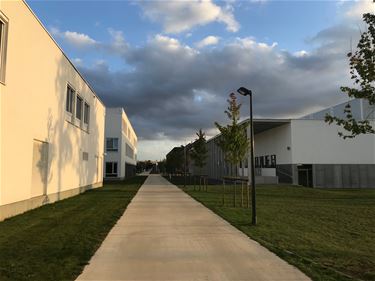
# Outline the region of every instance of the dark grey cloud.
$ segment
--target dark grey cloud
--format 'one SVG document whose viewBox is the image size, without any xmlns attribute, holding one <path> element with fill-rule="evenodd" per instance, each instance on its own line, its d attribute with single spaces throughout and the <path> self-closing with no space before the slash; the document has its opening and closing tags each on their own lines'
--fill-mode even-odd
<svg viewBox="0 0 375 281">
<path fill-rule="evenodd" d="M 294 54 L 284 50 L 280 50 L 275 46 L 266 45 L 249 38 L 237 39 L 231 43 L 214 49 L 198 50 L 184 45 L 174 39 L 164 36 L 158 35 L 142 47 L 132 47 L 127 45 L 126 51 L 121 54 L 122 58 L 131 70 L 113 72 L 103 63 L 90 67 L 80 67 L 83 74 L 108 106 L 124 106 L 140 138 L 145 140 L 160 139 L 182 139 L 192 135 L 200 128 L 208 130 L 213 127 L 214 121 L 225 122 L 226 97 L 241 85 L 252 89 L 254 93 L 254 108 L 256 116 L 267 117 L 293 117 L 306 113 L 309 109 L 329 105 L 340 101 L 339 86 L 349 83 L 346 55 L 347 49 L 343 44 L 355 30 L 340 25 L 320 32 L 311 39 L 311 44 L 316 44 L 313 51 Z M 247 113 L 246 106 L 242 112 L 245 117 Z M 124 43 L 119 36 L 118 41 Z"/>
</svg>

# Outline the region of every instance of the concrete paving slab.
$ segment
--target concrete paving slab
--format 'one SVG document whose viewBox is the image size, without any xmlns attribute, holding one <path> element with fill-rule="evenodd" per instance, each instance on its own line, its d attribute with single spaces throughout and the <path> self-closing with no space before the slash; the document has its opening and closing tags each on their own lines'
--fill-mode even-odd
<svg viewBox="0 0 375 281">
<path fill-rule="evenodd" d="M 146 181 L 132 201 L 123 215 L 108 235 L 77 280 L 218 280 L 281 280 L 310 280 L 304 274 L 249 238 L 224 220 L 158 175 L 149 175 Z"/>
</svg>

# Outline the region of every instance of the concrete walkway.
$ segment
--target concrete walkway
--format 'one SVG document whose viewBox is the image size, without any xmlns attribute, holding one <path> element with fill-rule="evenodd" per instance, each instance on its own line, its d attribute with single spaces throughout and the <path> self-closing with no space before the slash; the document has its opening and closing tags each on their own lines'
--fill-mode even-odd
<svg viewBox="0 0 375 281">
<path fill-rule="evenodd" d="M 77 280 L 257 280 L 309 280 L 304 274 L 252 240 L 173 185 L 169 183 L 159 175 L 150 175 L 130 204 L 124 214 L 117 223 Z"/>
</svg>

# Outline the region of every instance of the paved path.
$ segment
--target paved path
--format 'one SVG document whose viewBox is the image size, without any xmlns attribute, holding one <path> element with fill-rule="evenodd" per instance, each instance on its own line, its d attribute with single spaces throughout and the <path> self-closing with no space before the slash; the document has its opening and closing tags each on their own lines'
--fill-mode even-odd
<svg viewBox="0 0 375 281">
<path fill-rule="evenodd" d="M 124 214 L 117 223 L 77 280 L 257 280 L 309 280 L 304 274 L 252 240 L 183 192 L 158 175 L 150 175 L 130 204 Z"/>
</svg>

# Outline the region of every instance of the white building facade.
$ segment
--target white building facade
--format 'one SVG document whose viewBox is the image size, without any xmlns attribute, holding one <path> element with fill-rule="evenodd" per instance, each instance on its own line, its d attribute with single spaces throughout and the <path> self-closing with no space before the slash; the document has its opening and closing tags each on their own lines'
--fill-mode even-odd
<svg viewBox="0 0 375 281">
<path fill-rule="evenodd" d="M 106 143 L 105 152 L 105 179 L 125 179 L 134 176 L 136 172 L 137 154 L 137 136 L 123 108 L 107 108 L 105 126 L 105 145 Z"/>
<path fill-rule="evenodd" d="M 254 132 L 256 179 L 256 183 L 267 183 L 276 182 L 273 180 L 276 176 L 279 183 L 287 183 L 313 187 L 336 188 L 375 188 L 375 134 L 360 135 L 354 138 L 343 139 L 337 135 L 344 129 L 328 124 L 323 120 L 327 112 L 337 116 L 342 116 L 343 109 L 347 103 L 343 103 L 325 110 L 310 114 L 299 119 L 254 119 Z M 248 166 L 248 160 L 244 161 L 234 170 L 236 174 L 229 174 L 233 171 L 225 161 L 222 152 L 215 142 L 220 135 L 206 142 L 209 151 L 206 172 L 211 178 L 219 179 L 226 175 L 237 176 L 247 176 Z M 374 117 L 374 108 L 361 100 L 350 100 L 353 114 L 358 120 L 365 118 L 370 119 L 371 124 L 375 127 Z"/>
<path fill-rule="evenodd" d="M 59 47 L 24 1 L 0 1 L 0 44 L 1 48 L 0 81 L 0 143 L 0 220 L 23 212 L 36 207 L 78 194 L 88 189 L 101 186 L 103 181 L 104 136 L 105 106 Z"/>
</svg>

